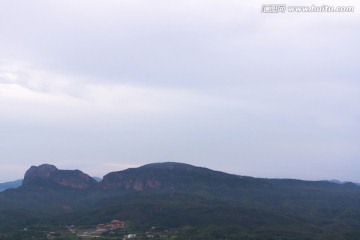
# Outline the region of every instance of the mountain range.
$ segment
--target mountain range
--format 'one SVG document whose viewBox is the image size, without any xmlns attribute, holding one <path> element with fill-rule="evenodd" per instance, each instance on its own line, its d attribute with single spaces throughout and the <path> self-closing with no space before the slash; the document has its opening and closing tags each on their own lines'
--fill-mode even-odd
<svg viewBox="0 0 360 240">
<path fill-rule="evenodd" d="M 360 239 L 360 187 L 352 183 L 339 184 L 326 181 L 308 181 L 285 179 L 268 179 L 240 176 L 181 163 L 168 162 L 150 164 L 139 167 L 109 173 L 99 182 L 79 170 L 61 170 L 52 165 L 46 164 L 31 167 L 25 174 L 21 186 L 14 189 L 8 189 L 0 193 L 0 231 L 8 234 L 9 239 L 15 239 L 13 233 L 21 229 L 39 225 L 54 226 L 73 224 L 92 227 L 100 222 L 108 222 L 115 218 L 129 222 L 134 229 L 145 230 L 154 226 L 165 229 L 176 229 L 180 239 Z"/>
</svg>

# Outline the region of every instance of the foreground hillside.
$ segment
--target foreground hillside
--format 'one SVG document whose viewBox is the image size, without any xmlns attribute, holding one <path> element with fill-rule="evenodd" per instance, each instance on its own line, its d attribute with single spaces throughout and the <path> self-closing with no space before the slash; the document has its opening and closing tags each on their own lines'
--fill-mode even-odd
<svg viewBox="0 0 360 240">
<path fill-rule="evenodd" d="M 8 189 L 0 194 L 0 229 L 3 234 L 3 239 L 14 239 L 20 229 L 50 229 L 56 226 L 75 225 L 89 227 L 116 219 L 124 220 L 136 231 L 146 231 L 152 227 L 176 231 L 175 239 L 350 239 L 360 239 L 360 187 L 352 183 L 338 184 L 322 181 L 315 182 L 311 181 L 264 179 L 239 176 L 180 163 L 157 163 L 107 174 L 100 183 L 78 170 L 60 170 L 51 165 L 33 166 L 26 172 L 22 186 L 16 189 Z"/>
</svg>

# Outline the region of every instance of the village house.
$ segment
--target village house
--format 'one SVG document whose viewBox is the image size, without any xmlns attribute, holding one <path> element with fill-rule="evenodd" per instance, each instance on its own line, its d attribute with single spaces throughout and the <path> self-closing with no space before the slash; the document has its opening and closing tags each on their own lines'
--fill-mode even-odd
<svg viewBox="0 0 360 240">
<path fill-rule="evenodd" d="M 132 239 L 137 237 L 137 235 L 135 234 L 127 234 L 129 235 L 125 235 L 123 239 Z"/>
<path fill-rule="evenodd" d="M 125 222 L 123 221 L 118 220 L 114 220 L 109 223 L 102 224 L 98 224 L 96 227 L 96 231 L 99 232 L 107 231 L 122 228 L 125 226 Z"/>
</svg>

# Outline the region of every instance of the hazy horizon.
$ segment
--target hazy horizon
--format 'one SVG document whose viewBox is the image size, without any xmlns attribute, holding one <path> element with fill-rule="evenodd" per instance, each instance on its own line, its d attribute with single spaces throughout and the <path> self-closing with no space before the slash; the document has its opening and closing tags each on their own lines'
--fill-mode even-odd
<svg viewBox="0 0 360 240">
<path fill-rule="evenodd" d="M 54 164 L 60 169 L 79 169 L 91 175 L 100 177 L 109 172 L 156 162 L 181 162 L 240 175 L 268 178 L 288 178 L 308 180 L 338 179 L 344 181 L 360 182 L 358 171 L 360 167 L 360 75 L 359 56 L 360 2 L 347 1 L 346 6 L 354 6 L 355 11 L 347 13 L 261 13 L 262 5 L 268 2 L 212 1 L 169 1 L 109 0 L 101 2 L 92 0 L 62 1 L 47 1 L 43 0 L 25 1 L 3 1 L 0 5 L 0 140 L 1 182 L 19 179 L 31 165 Z M 309 1 L 289 1 L 286 5 L 311 5 L 316 3 Z M 330 0 L 326 4 L 338 7 L 339 1 Z"/>
</svg>

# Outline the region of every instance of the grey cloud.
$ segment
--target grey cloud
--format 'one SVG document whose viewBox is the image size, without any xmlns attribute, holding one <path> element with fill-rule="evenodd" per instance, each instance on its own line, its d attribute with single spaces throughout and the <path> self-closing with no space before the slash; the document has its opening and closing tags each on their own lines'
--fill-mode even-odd
<svg viewBox="0 0 360 240">
<path fill-rule="evenodd" d="M 0 129 L 1 133 L 0 144 L 3 148 L 1 159 L 10 159 L 16 166 L 46 162 L 66 166 L 78 165 L 90 170 L 91 166 L 129 164 L 137 165 L 157 161 L 181 161 L 247 175 L 314 179 L 335 178 L 360 181 L 353 169 L 359 168 L 358 158 L 360 107 L 359 63 L 359 14 L 301 14 L 265 15 L 260 12 L 261 3 L 232 1 L 104 1 L 72 1 L 3 1 L 0 5 L 0 80 Z M 8 73 L 16 75 L 16 81 L 10 80 Z"/>
</svg>

